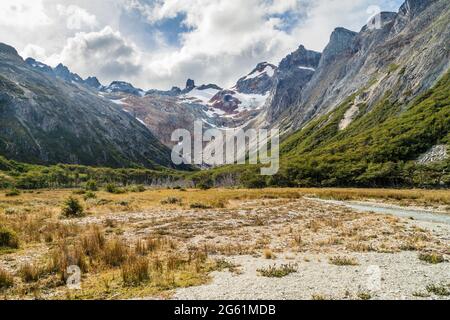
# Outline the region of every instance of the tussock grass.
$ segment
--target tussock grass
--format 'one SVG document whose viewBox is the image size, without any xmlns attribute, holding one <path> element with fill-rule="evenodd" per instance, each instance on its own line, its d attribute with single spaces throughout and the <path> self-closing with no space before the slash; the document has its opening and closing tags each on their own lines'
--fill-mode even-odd
<svg viewBox="0 0 450 320">
<path fill-rule="evenodd" d="M 419 256 L 419 260 L 432 264 L 436 264 L 443 263 L 445 260 L 443 256 L 443 255 L 436 253 L 420 253 Z"/>
<path fill-rule="evenodd" d="M 261 276 L 266 277 L 276 278 L 280 278 L 290 275 L 288 274 L 296 273 L 297 271 L 298 266 L 295 264 L 284 264 L 280 266 L 273 265 L 275 266 L 270 266 L 267 268 L 262 268 L 257 270 L 257 271 Z"/>
<path fill-rule="evenodd" d="M 358 261 L 356 259 L 348 257 L 340 256 L 334 256 L 336 257 L 331 257 L 329 260 L 330 264 L 332 264 L 338 266 L 355 266 L 359 265 Z"/>
<path fill-rule="evenodd" d="M 429 293 L 434 294 L 440 296 L 450 296 L 450 288 L 448 285 L 440 284 L 431 284 L 427 286 L 426 289 Z"/>
<path fill-rule="evenodd" d="M 14 283 L 14 279 L 12 275 L 8 272 L 0 268 L 0 288 L 1 290 L 6 289 L 13 287 Z"/>
</svg>

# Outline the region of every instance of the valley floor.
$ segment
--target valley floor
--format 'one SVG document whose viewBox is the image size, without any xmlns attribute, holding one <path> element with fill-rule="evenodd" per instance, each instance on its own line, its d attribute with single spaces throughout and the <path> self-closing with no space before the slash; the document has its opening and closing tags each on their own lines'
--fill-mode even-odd
<svg viewBox="0 0 450 320">
<path fill-rule="evenodd" d="M 151 190 L 118 194 L 96 192 L 95 196 L 79 190 L 46 190 L 9 197 L 0 195 L 0 224 L 17 234 L 20 241 L 20 248 L 3 248 L 0 252 L 0 297 L 7 299 L 311 299 L 450 299 L 450 223 L 430 221 L 417 215 L 413 218 L 358 211 L 341 203 L 319 201 L 316 197 L 346 201 L 368 201 L 386 206 L 410 206 L 417 212 L 424 209 L 424 217 L 432 211 L 444 216 L 450 214 L 450 191 L 335 189 L 275 189 L 253 190 L 226 189 L 202 191 L 201 190 Z M 71 219 L 61 218 L 61 205 L 68 196 L 76 197 L 85 210 L 86 216 Z M 71 264 L 82 266 L 81 290 L 70 290 L 64 285 L 68 278 L 66 268 Z M 9 285 L 2 285 L 2 278 L 11 278 Z"/>
</svg>

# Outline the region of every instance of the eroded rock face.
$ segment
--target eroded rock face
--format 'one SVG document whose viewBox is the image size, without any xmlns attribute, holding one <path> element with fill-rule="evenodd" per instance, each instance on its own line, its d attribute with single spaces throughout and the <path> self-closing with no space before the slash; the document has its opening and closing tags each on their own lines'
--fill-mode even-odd
<svg viewBox="0 0 450 320">
<path fill-rule="evenodd" d="M 422 155 L 421 155 L 417 161 L 418 164 L 420 164 L 424 165 L 445 160 L 448 158 L 448 153 L 447 146 L 445 145 L 437 145 L 432 147 L 429 151 Z"/>
<path fill-rule="evenodd" d="M 304 46 L 300 46 L 297 50 L 283 59 L 275 73 L 273 81 L 274 83 L 269 99 L 266 105 L 267 111 L 267 121 L 271 123 L 275 122 L 279 116 L 281 114 L 291 105 L 300 100 L 304 86 L 309 82 L 316 71 L 320 62 L 321 54 L 315 51 L 307 50 Z"/>
</svg>

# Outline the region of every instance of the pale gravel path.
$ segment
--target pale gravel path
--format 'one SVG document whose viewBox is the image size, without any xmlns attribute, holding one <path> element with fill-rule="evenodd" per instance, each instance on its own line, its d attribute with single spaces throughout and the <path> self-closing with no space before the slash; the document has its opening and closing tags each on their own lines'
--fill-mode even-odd
<svg viewBox="0 0 450 320">
<path fill-rule="evenodd" d="M 273 261 L 247 256 L 235 256 L 228 259 L 234 263 L 240 264 L 243 274 L 238 275 L 227 272 L 214 272 L 211 284 L 177 290 L 174 299 L 196 300 L 201 299 L 214 300 L 218 299 L 231 300 L 245 299 L 256 300 L 270 299 L 281 300 L 285 299 L 294 300 L 311 299 L 314 294 L 333 299 L 358 299 L 358 294 L 363 292 L 370 292 L 373 299 L 415 299 L 412 293 L 419 292 L 426 293 L 426 286 L 439 283 L 450 284 L 450 272 L 449 263 L 444 263 L 433 265 L 419 261 L 417 252 L 404 252 L 393 254 L 379 253 L 353 254 L 345 255 L 355 257 L 359 262 L 360 266 L 335 266 L 328 263 L 329 255 L 299 254 L 294 259 Z M 298 271 L 283 278 L 265 278 L 258 275 L 256 269 L 272 265 L 275 263 L 298 263 Z M 381 290 L 371 292 L 367 288 L 368 276 L 367 271 L 369 266 L 379 266 L 381 273 Z M 432 295 L 428 299 L 449 299 L 450 297 L 441 297 Z M 309 259 L 309 262 L 304 261 L 304 257 Z"/>
<path fill-rule="evenodd" d="M 433 284 L 446 284 L 450 291 L 450 247 L 446 256 L 446 262 L 434 265 L 418 260 L 418 252 L 382 253 L 373 252 L 369 253 L 316 254 L 312 253 L 289 253 L 274 260 L 244 256 L 224 257 L 229 261 L 240 266 L 241 274 L 236 274 L 228 272 L 213 272 L 211 283 L 203 286 L 179 289 L 174 294 L 173 299 L 190 300 L 238 300 L 242 299 L 257 300 L 308 300 L 317 295 L 330 299 L 358 299 L 358 293 L 369 292 L 372 299 L 387 299 L 391 300 L 406 299 L 439 299 L 450 300 L 450 296 L 437 296 L 432 294 L 428 297 L 415 297 L 415 293 L 427 293 L 426 286 Z M 266 278 L 258 275 L 257 270 L 263 267 L 267 267 L 275 264 L 279 265 L 293 263 L 298 264 L 298 271 L 283 278 Z M 411 221 L 404 220 L 409 225 L 419 227 L 430 231 L 446 244 L 450 239 L 450 225 L 419 221 Z M 370 266 L 378 266 L 381 271 L 381 290 L 375 291 L 368 291 L 368 276 L 367 271 Z M 356 258 L 360 266 L 337 266 L 329 264 L 329 258 L 337 255 Z"/>
</svg>

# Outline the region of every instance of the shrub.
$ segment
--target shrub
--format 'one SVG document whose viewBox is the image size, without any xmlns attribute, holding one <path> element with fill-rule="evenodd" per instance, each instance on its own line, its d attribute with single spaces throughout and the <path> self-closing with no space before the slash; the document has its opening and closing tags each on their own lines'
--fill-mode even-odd
<svg viewBox="0 0 450 320">
<path fill-rule="evenodd" d="M 91 179 L 92 180 L 87 181 L 86 186 L 86 190 L 91 191 L 98 191 L 97 181 L 96 183 L 96 181 Z"/>
<path fill-rule="evenodd" d="M 341 257 L 338 256 L 330 258 L 330 263 L 337 266 L 356 266 L 360 264 L 353 258 L 345 257 Z"/>
<path fill-rule="evenodd" d="M 21 194 L 20 191 L 15 188 L 14 188 L 10 190 L 5 194 L 6 197 L 10 197 L 19 196 Z"/>
<path fill-rule="evenodd" d="M 62 210 L 62 215 L 67 218 L 76 218 L 83 217 L 84 215 L 84 210 L 82 206 L 79 201 L 79 200 L 73 197 L 69 197 L 64 203 Z"/>
<path fill-rule="evenodd" d="M 122 277 L 124 284 L 128 286 L 137 286 L 149 280 L 150 280 L 149 269 L 149 261 L 145 258 L 141 257 L 136 259 L 132 259 L 124 264 L 121 269 Z"/>
<path fill-rule="evenodd" d="M 136 186 L 132 186 L 127 189 L 131 192 L 137 193 L 141 193 L 146 191 L 145 187 L 142 185 L 134 185 Z"/>
<path fill-rule="evenodd" d="M 97 197 L 97 195 L 93 192 L 89 191 L 84 195 L 84 199 L 85 201 L 91 199 L 96 199 Z"/>
<path fill-rule="evenodd" d="M 9 229 L 5 227 L 0 226 L 0 247 L 15 249 L 19 248 L 19 239 L 17 235 L 14 231 Z"/>
<path fill-rule="evenodd" d="M 9 273 L 6 271 L 2 269 L 0 269 L 0 289 L 6 289 L 12 287 L 14 284 L 13 276 Z"/>
<path fill-rule="evenodd" d="M 443 285 L 439 285 L 431 284 L 432 285 L 428 285 L 426 288 L 428 292 L 439 296 L 450 296 L 450 291 L 447 286 Z"/>
<path fill-rule="evenodd" d="M 275 266 L 271 266 L 267 268 L 258 269 L 257 271 L 261 276 L 266 277 L 270 277 L 281 278 L 286 276 L 292 273 L 296 273 L 297 271 L 297 265 L 291 264 L 284 264 L 279 267 Z"/>
<path fill-rule="evenodd" d="M 211 206 L 201 203 L 199 203 L 195 202 L 197 203 L 192 203 L 190 206 L 191 209 L 211 209 Z"/>
<path fill-rule="evenodd" d="M 114 184 L 110 183 L 105 186 L 105 188 L 106 192 L 114 194 L 121 194 L 125 193 L 125 190 L 121 189 L 123 188 L 119 188 Z"/>
<path fill-rule="evenodd" d="M 420 253 L 419 255 L 419 259 L 422 261 L 429 262 L 427 263 L 434 264 L 438 264 L 444 262 L 445 260 L 443 256 L 443 255 L 435 253 Z"/>
</svg>

